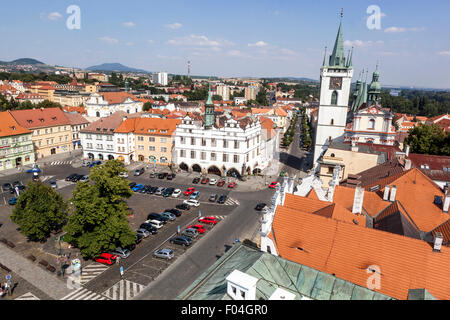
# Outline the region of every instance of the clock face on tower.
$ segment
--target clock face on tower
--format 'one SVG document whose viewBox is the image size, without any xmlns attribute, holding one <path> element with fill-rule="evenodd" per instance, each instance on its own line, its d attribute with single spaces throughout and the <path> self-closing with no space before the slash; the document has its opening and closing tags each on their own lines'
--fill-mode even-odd
<svg viewBox="0 0 450 320">
<path fill-rule="evenodd" d="M 341 90 L 342 88 L 342 78 L 340 77 L 331 77 L 330 80 L 330 89 L 333 90 Z"/>
</svg>

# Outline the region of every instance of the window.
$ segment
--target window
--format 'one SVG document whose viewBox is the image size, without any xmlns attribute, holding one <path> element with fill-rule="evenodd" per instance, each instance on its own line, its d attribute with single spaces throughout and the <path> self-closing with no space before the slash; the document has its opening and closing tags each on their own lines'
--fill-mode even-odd
<svg viewBox="0 0 450 320">
<path fill-rule="evenodd" d="M 239 155 L 234 155 L 233 160 L 234 163 L 239 163 Z"/>
<path fill-rule="evenodd" d="M 334 172 L 334 168 L 332 167 L 328 167 L 328 174 L 333 174 Z"/>
<path fill-rule="evenodd" d="M 206 146 L 206 139 L 202 138 L 201 146 L 202 144 L 202 146 Z"/>
<path fill-rule="evenodd" d="M 180 150 L 180 157 L 183 158 L 185 157 L 185 150 Z"/>
<path fill-rule="evenodd" d="M 212 161 L 216 161 L 216 153 L 211 153 L 211 159 Z"/>
<path fill-rule="evenodd" d="M 167 148 L 165 147 L 161 147 L 161 152 L 166 153 L 167 152 Z"/>
<path fill-rule="evenodd" d="M 244 291 L 240 291 L 241 295 L 242 298 L 245 299 L 245 292 Z"/>
<path fill-rule="evenodd" d="M 86 139 L 89 140 L 93 139 L 92 138 L 92 136 L 93 135 L 90 134 L 86 135 Z"/>
<path fill-rule="evenodd" d="M 330 125 L 334 125 L 334 119 L 331 119 Z"/>
<path fill-rule="evenodd" d="M 228 146 L 227 140 L 223 140 L 223 148 L 227 148 Z"/>
<path fill-rule="evenodd" d="M 212 147 L 216 147 L 216 140 L 217 139 L 213 138 L 211 140 L 211 145 Z"/>
<path fill-rule="evenodd" d="M 144 141 L 144 137 L 140 136 L 138 137 L 138 141 Z"/>
<path fill-rule="evenodd" d="M 234 147 L 235 149 L 239 149 L 239 141 L 236 141 L 235 139 L 234 143 Z"/>
<path fill-rule="evenodd" d="M 155 142 L 155 137 L 149 137 L 149 142 Z"/>
<path fill-rule="evenodd" d="M 338 95 L 337 91 L 334 91 L 332 94 L 331 101 L 331 105 L 337 105 Z"/>
<path fill-rule="evenodd" d="M 105 140 L 109 141 L 113 141 L 113 136 L 107 136 L 107 139 Z"/>
<path fill-rule="evenodd" d="M 144 150 L 144 146 L 142 145 L 138 145 L 138 150 Z"/>
<path fill-rule="evenodd" d="M 223 162 L 228 162 L 228 154 L 223 154 Z"/>
<path fill-rule="evenodd" d="M 206 152 L 201 152 L 201 160 L 206 160 Z"/>
<path fill-rule="evenodd" d="M 167 133 L 167 130 L 160 130 L 160 133 Z"/>
<path fill-rule="evenodd" d="M 160 138 L 160 142 L 163 143 L 167 143 L 167 138 Z"/>
<path fill-rule="evenodd" d="M 149 151 L 155 151 L 155 146 L 149 146 Z"/>
<path fill-rule="evenodd" d="M 184 137 L 180 137 L 180 142 L 181 144 L 185 144 L 185 138 Z"/>
<path fill-rule="evenodd" d="M 375 119 L 370 119 L 368 123 L 368 128 L 366 129 L 373 130 L 375 129 Z"/>
<path fill-rule="evenodd" d="M 191 145 L 195 145 L 195 138 L 191 138 Z"/>
<path fill-rule="evenodd" d="M 236 287 L 232 286 L 231 286 L 233 294 L 236 295 L 237 289 L 236 291 Z"/>
<path fill-rule="evenodd" d="M 196 156 L 195 151 L 191 151 L 191 159 L 195 159 Z"/>
</svg>

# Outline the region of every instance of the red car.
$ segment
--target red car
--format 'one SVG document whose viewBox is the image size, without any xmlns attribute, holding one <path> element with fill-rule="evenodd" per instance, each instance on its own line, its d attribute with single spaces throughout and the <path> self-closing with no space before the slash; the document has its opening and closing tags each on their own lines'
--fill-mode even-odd
<svg viewBox="0 0 450 320">
<path fill-rule="evenodd" d="M 195 225 L 192 225 L 187 227 L 187 229 L 191 228 L 195 229 L 201 234 L 205 233 L 206 231 L 205 227 L 199 224 Z"/>
<path fill-rule="evenodd" d="M 185 196 L 189 196 L 190 195 L 196 191 L 195 188 L 191 187 L 187 189 L 184 193 Z"/>
<path fill-rule="evenodd" d="M 274 189 L 275 189 L 278 184 L 279 183 L 275 181 L 273 182 L 269 185 L 269 188 Z"/>
<path fill-rule="evenodd" d="M 117 255 L 115 255 L 108 253 L 103 253 L 98 257 L 93 260 L 95 261 L 104 264 L 111 265 L 115 263 L 117 258 Z"/>
<path fill-rule="evenodd" d="M 206 218 L 201 218 L 200 217 L 199 222 L 207 224 L 212 224 L 214 225 L 218 223 L 218 220 L 214 217 L 204 217 Z"/>
<path fill-rule="evenodd" d="M 204 178 L 201 180 L 201 184 L 205 184 L 209 183 L 210 179 L 208 178 Z"/>
<path fill-rule="evenodd" d="M 224 180 L 220 180 L 217 184 L 217 187 L 223 187 L 225 183 L 225 181 Z"/>
<path fill-rule="evenodd" d="M 234 182 L 232 182 L 228 184 L 228 188 L 234 188 L 236 185 L 236 183 Z"/>
</svg>

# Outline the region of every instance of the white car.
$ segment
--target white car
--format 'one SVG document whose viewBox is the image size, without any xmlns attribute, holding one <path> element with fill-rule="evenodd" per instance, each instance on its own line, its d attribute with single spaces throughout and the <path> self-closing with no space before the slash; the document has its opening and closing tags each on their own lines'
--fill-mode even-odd
<svg viewBox="0 0 450 320">
<path fill-rule="evenodd" d="M 152 225 L 156 228 L 159 229 L 163 227 L 163 223 L 161 221 L 155 220 L 148 220 L 144 223 L 147 223 Z"/>
<path fill-rule="evenodd" d="M 211 185 L 215 185 L 217 183 L 217 179 L 213 178 L 211 179 L 210 180 L 209 184 Z"/>
<path fill-rule="evenodd" d="M 126 172 L 121 172 L 120 174 L 119 172 L 119 177 L 126 178 L 128 178 L 128 173 Z"/>
<path fill-rule="evenodd" d="M 177 189 L 173 192 L 172 197 L 177 198 L 180 196 L 182 191 L 179 189 Z"/>
<path fill-rule="evenodd" d="M 200 206 L 200 202 L 198 200 L 188 199 L 190 200 L 186 200 L 182 203 L 188 204 L 187 205 L 196 207 Z"/>
</svg>

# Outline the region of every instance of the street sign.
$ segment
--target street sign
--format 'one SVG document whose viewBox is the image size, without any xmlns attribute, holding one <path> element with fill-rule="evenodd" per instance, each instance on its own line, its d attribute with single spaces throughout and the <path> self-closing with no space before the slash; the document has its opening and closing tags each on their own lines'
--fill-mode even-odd
<svg viewBox="0 0 450 320">
<path fill-rule="evenodd" d="M 177 228 L 177 233 L 179 234 L 181 230 L 181 228 L 179 225 Z"/>
<path fill-rule="evenodd" d="M 7 277 L 5 277 L 7 281 L 10 281 L 11 279 L 11 275 L 9 274 L 7 275 L 5 276 Z"/>
</svg>

